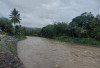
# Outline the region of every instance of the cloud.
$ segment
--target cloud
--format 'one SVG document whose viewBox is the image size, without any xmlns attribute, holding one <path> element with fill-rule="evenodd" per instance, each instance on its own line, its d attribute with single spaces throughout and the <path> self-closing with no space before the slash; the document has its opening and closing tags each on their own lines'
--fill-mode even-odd
<svg viewBox="0 0 100 68">
<path fill-rule="evenodd" d="M 63 21 L 70 22 L 72 18 L 73 18 L 79 15 L 84 12 L 91 12 L 96 15 L 97 14 L 99 13 L 100 15 L 100 0 L 86 0 L 88 1 L 82 0 L 0 0 L 0 15 L 2 16 L 9 17 L 9 15 L 13 9 L 14 8 L 18 9 L 21 15 L 22 20 L 21 22 L 23 23 L 20 23 L 24 26 L 31 27 L 42 27 L 46 25 L 51 24 L 55 21 Z"/>
</svg>

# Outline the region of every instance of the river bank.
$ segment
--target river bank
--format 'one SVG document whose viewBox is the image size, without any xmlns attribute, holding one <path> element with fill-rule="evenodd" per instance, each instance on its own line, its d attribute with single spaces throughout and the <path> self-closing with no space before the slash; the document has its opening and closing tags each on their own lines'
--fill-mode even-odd
<svg viewBox="0 0 100 68">
<path fill-rule="evenodd" d="M 18 41 L 13 37 L 11 36 L 7 36 L 9 37 L 6 37 L 2 39 L 1 40 L 2 46 L 1 44 L 2 51 L 0 51 L 0 68 L 24 68 L 24 66 L 22 62 L 20 60 L 17 55 L 17 45 Z"/>
<path fill-rule="evenodd" d="M 57 36 L 59 37 L 55 37 L 52 39 L 60 41 L 65 42 L 76 44 L 80 44 L 88 46 L 93 46 L 100 47 L 100 41 L 92 38 L 75 38 L 64 36 Z"/>
</svg>

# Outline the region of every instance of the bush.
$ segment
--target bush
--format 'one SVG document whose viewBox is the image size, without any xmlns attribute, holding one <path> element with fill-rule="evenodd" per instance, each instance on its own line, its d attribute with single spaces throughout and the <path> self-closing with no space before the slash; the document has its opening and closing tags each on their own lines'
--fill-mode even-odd
<svg viewBox="0 0 100 68">
<path fill-rule="evenodd" d="M 56 37 L 52 37 L 57 40 L 62 40 L 63 42 L 65 38 L 66 39 L 69 37 L 67 36 L 54 36 Z"/>
<path fill-rule="evenodd" d="M 2 50 L 2 43 L 0 41 L 0 53 Z"/>
<path fill-rule="evenodd" d="M 18 41 L 20 41 L 26 39 L 26 36 L 22 36 L 16 35 L 18 36 L 15 36 Z"/>
<path fill-rule="evenodd" d="M 100 41 L 90 38 L 74 38 L 65 36 L 61 36 L 59 37 L 54 37 L 54 39 L 59 40 L 66 42 L 77 43 L 85 44 L 96 45 L 100 46 Z"/>
<path fill-rule="evenodd" d="M 11 45 L 7 44 L 8 49 L 12 52 L 10 53 L 14 53 L 12 54 L 16 55 L 16 51 L 14 47 Z"/>
<path fill-rule="evenodd" d="M 67 33 L 66 29 L 67 31 L 67 24 L 63 22 L 60 23 L 59 21 L 58 23 L 56 23 L 52 25 L 48 25 L 42 28 L 41 33 L 43 37 L 52 38 L 55 36 L 57 36 L 66 35 Z"/>
</svg>

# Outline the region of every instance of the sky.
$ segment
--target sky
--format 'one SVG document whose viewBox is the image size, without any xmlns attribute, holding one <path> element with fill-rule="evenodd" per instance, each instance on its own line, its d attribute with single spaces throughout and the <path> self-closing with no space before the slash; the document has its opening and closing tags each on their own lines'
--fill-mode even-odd
<svg viewBox="0 0 100 68">
<path fill-rule="evenodd" d="M 70 22 L 74 17 L 78 16 L 84 12 L 91 12 L 95 15 L 100 14 L 100 0 L 0 0 L 0 17 L 5 17 L 9 18 L 9 16 L 12 10 L 15 8 L 18 10 L 21 15 L 21 20 L 22 18 L 21 25 L 24 26 L 28 27 L 32 27 L 36 28 L 36 27 L 40 28 L 49 24 L 51 24 L 55 22 Z"/>
</svg>

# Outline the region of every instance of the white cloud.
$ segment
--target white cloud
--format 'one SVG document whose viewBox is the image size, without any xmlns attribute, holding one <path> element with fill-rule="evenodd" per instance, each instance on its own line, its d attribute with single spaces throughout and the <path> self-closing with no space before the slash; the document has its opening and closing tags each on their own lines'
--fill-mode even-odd
<svg viewBox="0 0 100 68">
<path fill-rule="evenodd" d="M 54 23 L 52 22 L 54 21 L 64 21 L 68 22 L 72 20 L 71 19 L 78 15 L 79 15 L 84 12 L 93 12 L 91 13 L 96 14 L 100 13 L 100 1 L 98 0 L 86 0 L 88 1 L 84 0 L 0 0 L 0 15 L 3 16 L 8 17 L 11 12 L 13 9 L 14 8 L 18 9 L 21 15 L 22 20 L 22 24 L 23 26 L 32 27 L 42 27 L 48 24 Z"/>
</svg>

